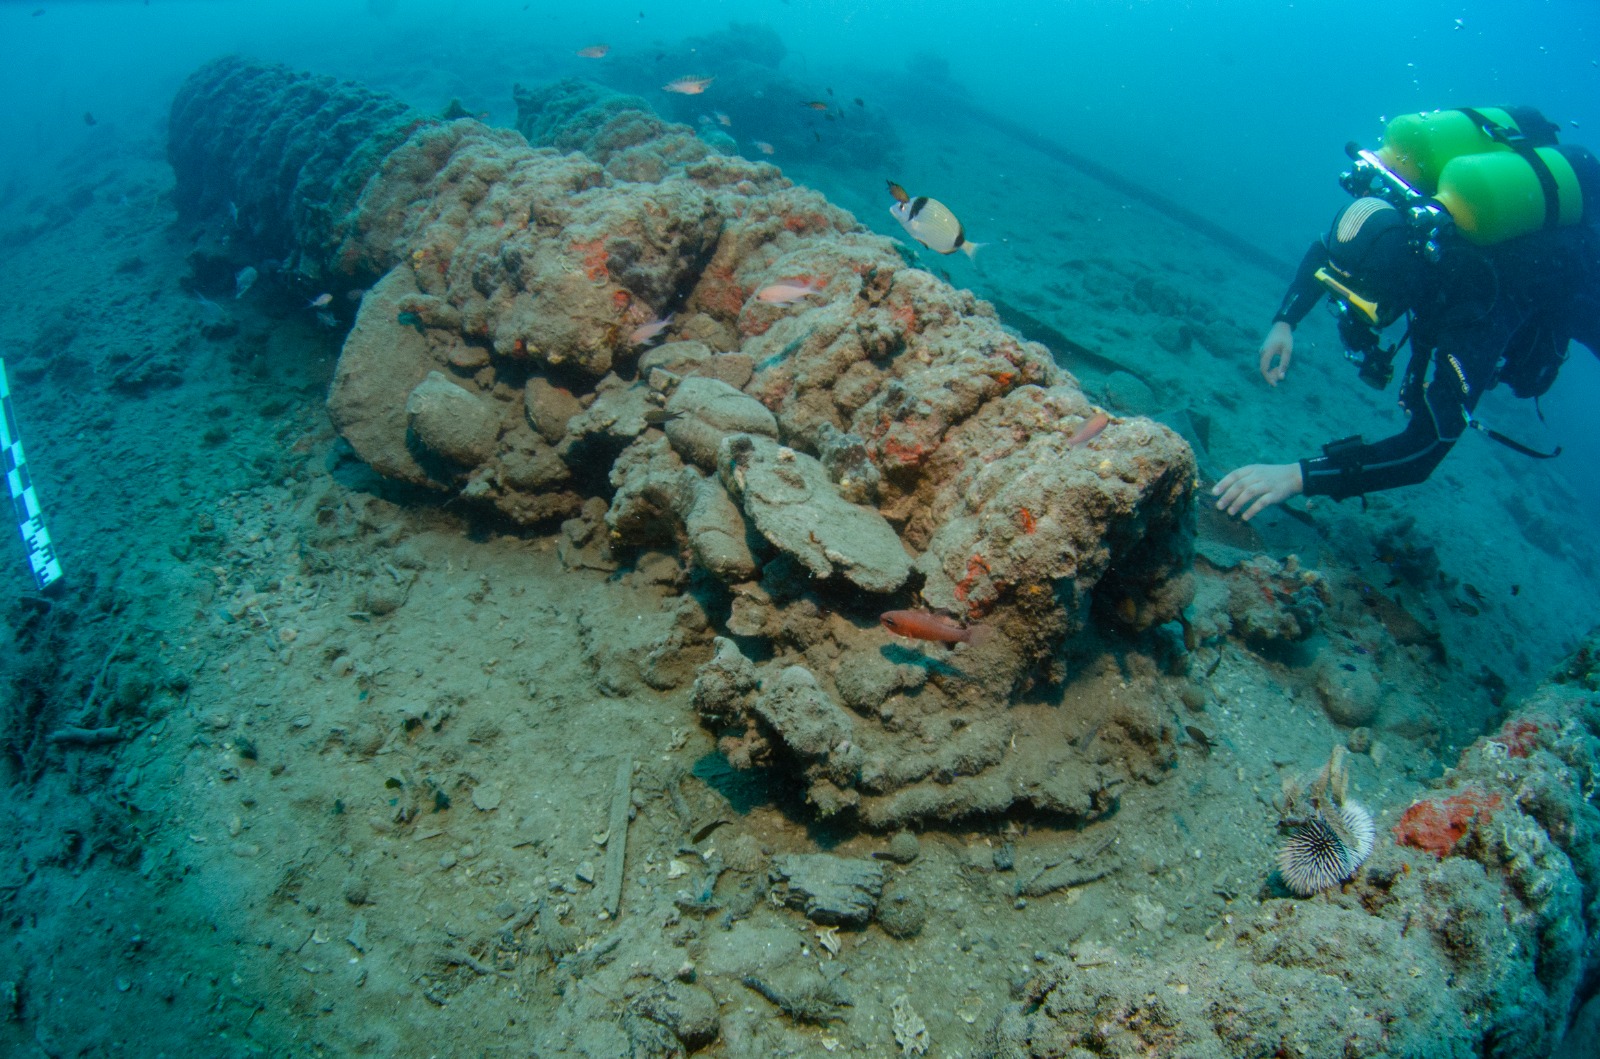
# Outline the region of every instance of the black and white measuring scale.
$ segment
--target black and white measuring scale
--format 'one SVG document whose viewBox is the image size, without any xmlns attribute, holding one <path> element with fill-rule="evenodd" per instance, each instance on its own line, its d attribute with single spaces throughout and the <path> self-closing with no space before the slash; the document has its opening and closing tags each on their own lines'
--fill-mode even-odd
<svg viewBox="0 0 1600 1059">
<path fill-rule="evenodd" d="M 39 589 L 45 589 L 62 577 L 62 571 L 44 521 L 24 455 L 3 360 L 0 360 L 0 464 L 4 471 L 16 518 L 27 553 L 31 571 Z"/>
</svg>

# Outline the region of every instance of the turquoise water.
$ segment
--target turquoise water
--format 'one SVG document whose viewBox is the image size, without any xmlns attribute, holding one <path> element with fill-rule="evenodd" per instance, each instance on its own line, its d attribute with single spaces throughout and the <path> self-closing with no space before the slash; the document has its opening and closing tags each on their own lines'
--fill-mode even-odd
<svg viewBox="0 0 1600 1059">
<path fill-rule="evenodd" d="M 510 122 L 507 81 L 595 71 L 572 52 L 595 42 L 611 44 L 613 65 L 645 60 L 686 38 L 741 22 L 770 27 L 788 49 L 784 73 L 836 85 L 841 98 L 877 96 L 920 57 L 941 62 L 972 101 L 1152 188 L 1291 263 L 1343 199 L 1333 179 L 1344 165 L 1344 142 L 1377 143 L 1386 117 L 1440 106 L 1526 103 L 1543 108 L 1577 144 L 1600 125 L 1600 34 L 1593 7 L 1578 0 L 1519 5 L 1457 3 L 1115 2 L 920 4 L 912 12 L 893 4 L 826 2 L 554 5 L 539 3 L 395 3 L 9 3 L 0 8 L 6 58 L 0 84 L 13 104 L 0 118 L 0 134 L 12 148 L 0 162 L 0 187 L 50 186 L 50 166 L 122 150 L 159 132 L 171 94 L 187 73 L 207 58 L 234 51 L 362 81 L 427 110 L 462 95 L 500 122 Z M 1575 468 L 1600 458 L 1590 412 L 1600 394 L 1600 371 L 1583 355 L 1545 403 Z M 946 160 L 968 173 L 1005 169 L 1007 157 L 973 153 L 958 141 L 945 144 Z M 1567 477 L 1594 511 L 1600 512 L 1594 476 L 1568 469 Z M 921 109 L 915 98 L 896 102 L 908 112 Z M 1021 216 L 1017 223 L 1039 225 L 1048 218 Z M 102 123 L 85 128 L 85 111 Z"/>
</svg>

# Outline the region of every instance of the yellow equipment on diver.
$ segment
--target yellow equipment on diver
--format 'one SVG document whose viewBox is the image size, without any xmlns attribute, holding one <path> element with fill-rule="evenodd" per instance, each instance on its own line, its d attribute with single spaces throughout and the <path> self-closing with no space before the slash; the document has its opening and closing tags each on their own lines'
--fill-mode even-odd
<svg viewBox="0 0 1600 1059">
<path fill-rule="evenodd" d="M 1347 285 L 1336 278 L 1325 268 L 1318 268 L 1313 277 L 1331 292 L 1354 310 L 1360 312 L 1369 325 L 1380 326 L 1379 306 L 1375 300 L 1363 297 Z"/>
<path fill-rule="evenodd" d="M 1582 147 L 1556 144 L 1558 127 L 1530 107 L 1464 108 L 1405 115 L 1390 120 L 1374 160 L 1405 183 L 1410 193 L 1434 198 L 1450 215 L 1457 232 L 1476 245 L 1492 245 L 1540 230 L 1600 219 L 1600 161 Z"/>
</svg>

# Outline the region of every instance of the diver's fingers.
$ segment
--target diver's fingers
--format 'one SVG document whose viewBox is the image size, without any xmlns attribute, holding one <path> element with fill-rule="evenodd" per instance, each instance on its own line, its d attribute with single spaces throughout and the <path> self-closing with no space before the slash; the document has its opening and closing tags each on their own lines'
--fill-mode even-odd
<svg viewBox="0 0 1600 1059">
<path fill-rule="evenodd" d="M 1259 371 L 1268 384 L 1274 386 L 1285 376 L 1292 360 L 1293 342 L 1291 335 L 1286 325 L 1275 325 L 1259 350 Z"/>
<path fill-rule="evenodd" d="M 1259 482 L 1250 482 L 1238 489 L 1228 509 L 1228 515 L 1236 515 L 1262 492 L 1262 487 Z"/>
<path fill-rule="evenodd" d="M 1224 510 L 1230 515 L 1237 515 L 1242 507 L 1254 498 L 1260 488 L 1259 483 L 1253 481 L 1241 479 L 1231 485 L 1227 492 L 1217 504 L 1218 510 Z"/>
<path fill-rule="evenodd" d="M 1265 508 L 1277 502 L 1280 498 L 1275 495 L 1273 491 L 1269 490 L 1263 492 L 1249 508 L 1242 514 L 1242 521 L 1248 522 Z"/>
<path fill-rule="evenodd" d="M 1241 468 L 1230 472 L 1215 484 L 1211 491 L 1213 496 L 1220 496 L 1230 489 L 1240 478 L 1243 474 L 1245 469 Z"/>
<path fill-rule="evenodd" d="M 1240 495 L 1244 488 L 1236 483 L 1228 488 L 1225 492 L 1221 494 L 1215 505 L 1216 509 L 1233 514 L 1241 500 Z"/>
<path fill-rule="evenodd" d="M 1278 347 L 1267 346 L 1262 349 L 1260 364 L 1260 372 L 1267 383 L 1272 386 L 1276 386 L 1285 376 L 1289 366 L 1291 354 Z"/>
</svg>

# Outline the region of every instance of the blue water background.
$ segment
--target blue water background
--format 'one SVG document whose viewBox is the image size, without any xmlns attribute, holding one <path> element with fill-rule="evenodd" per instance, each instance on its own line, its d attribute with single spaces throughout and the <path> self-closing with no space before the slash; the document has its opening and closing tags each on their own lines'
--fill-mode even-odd
<svg viewBox="0 0 1600 1059">
<path fill-rule="evenodd" d="M 741 2 L 426 3 L 391 0 L 303 3 L 0 3 L 0 143 L 0 196 L 63 189 L 121 150 L 160 150 L 166 109 L 180 80 L 207 58 L 236 51 L 367 82 L 435 110 L 456 94 L 509 124 L 509 83 L 583 72 L 573 49 L 603 41 L 616 49 L 647 48 L 742 21 L 770 25 L 790 48 L 784 69 L 836 82 L 841 96 L 866 95 L 920 54 L 940 57 L 975 102 L 1045 133 L 1226 226 L 1278 257 L 1294 261 L 1342 200 L 1335 182 L 1347 139 L 1375 146 L 1386 116 L 1449 105 L 1534 104 L 1561 123 L 1567 142 L 1600 144 L 1600 4 L 1579 0 L 1479 3 L 1246 0 L 866 3 L 859 0 L 745 0 Z M 1600 368 L 1580 349 L 1545 403 L 1557 438 L 1568 447 L 1562 470 L 1600 515 Z M 993 168 L 1006 160 L 971 155 L 952 142 L 949 150 L 961 165 Z"/>
</svg>

